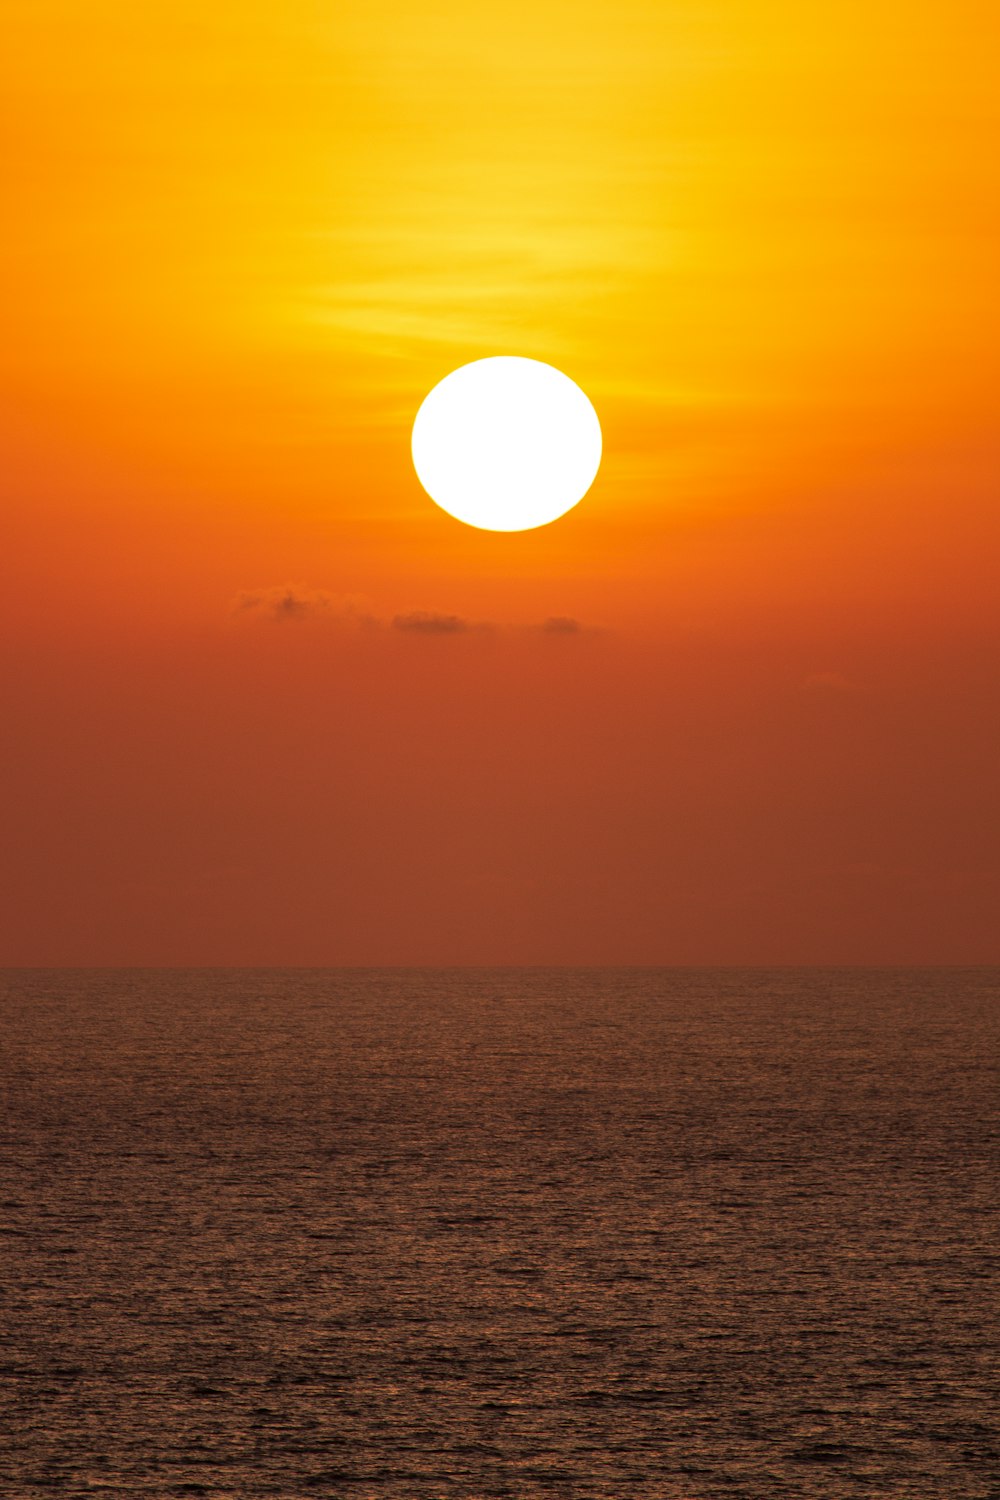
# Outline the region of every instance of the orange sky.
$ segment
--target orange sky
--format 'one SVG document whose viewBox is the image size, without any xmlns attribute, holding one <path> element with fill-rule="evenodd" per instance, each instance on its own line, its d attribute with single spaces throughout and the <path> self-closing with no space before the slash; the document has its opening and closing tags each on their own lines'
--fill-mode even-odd
<svg viewBox="0 0 1000 1500">
<path fill-rule="evenodd" d="M 12 963 L 977 962 L 1000 961 L 1000 614 L 996 584 L 1000 487 L 1000 97 L 994 84 L 1000 13 L 982 0 L 828 3 L 517 0 L 492 13 L 459 3 L 37 0 L 7 17 L 1 86 L 7 214 L 3 260 L 3 694 L 0 961 Z M 466 529 L 430 504 L 410 469 L 409 427 L 424 393 L 456 364 L 496 352 L 550 359 L 583 385 L 602 417 L 606 459 L 580 508 L 543 531 L 507 536 Z"/>
</svg>

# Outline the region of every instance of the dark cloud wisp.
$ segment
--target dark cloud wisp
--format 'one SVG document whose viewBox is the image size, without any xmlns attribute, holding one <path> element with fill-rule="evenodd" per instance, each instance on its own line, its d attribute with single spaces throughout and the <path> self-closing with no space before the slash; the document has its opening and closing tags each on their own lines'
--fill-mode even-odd
<svg viewBox="0 0 1000 1500">
<path fill-rule="evenodd" d="M 469 622 L 458 615 L 438 613 L 426 611 L 413 611 L 408 613 L 394 616 L 391 623 L 393 629 L 404 632 L 428 635 L 453 635 L 466 632 L 471 628 Z"/>
<path fill-rule="evenodd" d="M 315 617 L 328 611 L 332 602 L 330 596 L 319 591 L 291 586 L 283 586 L 254 591 L 245 591 L 237 597 L 233 608 L 238 612 L 255 612 L 277 621 L 297 621 Z"/>
</svg>

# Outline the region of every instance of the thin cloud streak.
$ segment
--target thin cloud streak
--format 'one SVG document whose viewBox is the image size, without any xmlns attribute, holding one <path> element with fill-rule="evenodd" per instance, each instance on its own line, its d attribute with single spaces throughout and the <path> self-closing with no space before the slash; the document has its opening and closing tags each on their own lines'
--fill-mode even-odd
<svg viewBox="0 0 1000 1500">
<path fill-rule="evenodd" d="M 423 608 L 401 611 L 385 618 L 372 613 L 364 601 L 353 597 L 339 597 L 322 590 L 303 585 L 280 585 L 242 591 L 231 604 L 232 614 L 278 625 L 318 623 L 334 626 L 393 632 L 412 637 L 444 638 L 497 632 L 511 634 L 526 633 L 551 637 L 572 637 L 594 632 L 573 616 L 552 614 L 536 624 L 469 619 L 454 612 Z"/>
<path fill-rule="evenodd" d="M 391 626 L 395 630 L 409 633 L 431 635 L 452 635 L 468 632 L 471 627 L 468 621 L 454 614 L 443 614 L 425 611 L 416 611 L 405 614 L 398 614 L 391 620 Z"/>
</svg>

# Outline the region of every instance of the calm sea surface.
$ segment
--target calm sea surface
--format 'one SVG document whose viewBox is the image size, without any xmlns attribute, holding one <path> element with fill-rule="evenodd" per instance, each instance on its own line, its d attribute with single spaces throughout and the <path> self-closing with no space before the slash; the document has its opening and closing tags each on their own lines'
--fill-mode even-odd
<svg viewBox="0 0 1000 1500">
<path fill-rule="evenodd" d="M 1000 970 L 7 971 L 0 981 L 2 1124 L 0 1153 L 0 1492 L 24 1500 L 56 1494 L 441 1500 L 462 1497 L 682 1500 L 788 1497 L 1000 1497 L 998 1254 L 1000 1247 Z"/>
</svg>

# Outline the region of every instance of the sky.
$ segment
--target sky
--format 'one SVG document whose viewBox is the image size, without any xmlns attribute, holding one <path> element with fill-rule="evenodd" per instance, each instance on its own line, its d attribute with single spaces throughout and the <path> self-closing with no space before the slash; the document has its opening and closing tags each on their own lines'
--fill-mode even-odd
<svg viewBox="0 0 1000 1500">
<path fill-rule="evenodd" d="M 996 584 L 1000 489 L 1000 97 L 994 84 L 1000 12 L 984 0 L 823 0 L 801 8 L 771 0 L 513 0 L 492 12 L 464 1 L 34 0 L 8 13 L 1 84 L 7 229 L 0 244 L 2 465 L 0 962 L 11 964 L 914 964 L 1000 962 L 1000 606 Z M 509 536 L 462 526 L 431 503 L 412 472 L 409 429 L 425 392 L 457 365 L 496 353 L 554 362 L 588 392 L 605 433 L 602 470 L 584 502 L 552 526 Z"/>
</svg>

